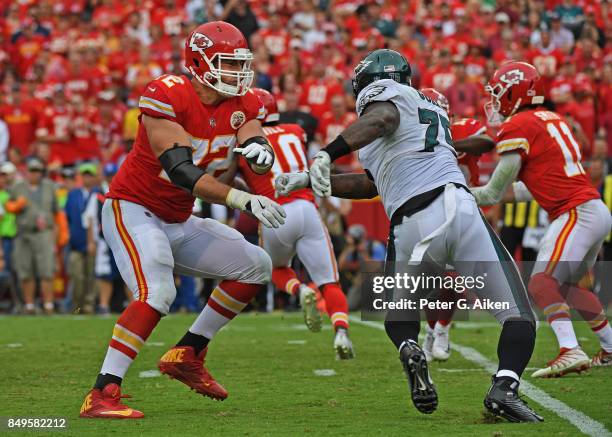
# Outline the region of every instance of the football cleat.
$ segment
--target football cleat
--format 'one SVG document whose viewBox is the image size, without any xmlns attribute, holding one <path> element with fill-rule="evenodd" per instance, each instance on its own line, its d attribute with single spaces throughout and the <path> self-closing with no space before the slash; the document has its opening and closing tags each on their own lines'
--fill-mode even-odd
<svg viewBox="0 0 612 437">
<path fill-rule="evenodd" d="M 436 390 L 428 370 L 427 361 L 425 355 L 417 343 L 413 340 L 409 340 L 404 343 L 400 350 L 400 360 L 402 364 L 409 383 L 412 401 L 417 410 L 425 414 L 431 414 L 436 410 L 438 403 L 438 398 Z"/>
<path fill-rule="evenodd" d="M 432 348 L 432 354 L 434 359 L 440 361 L 447 361 L 450 355 L 449 337 L 450 325 L 443 326 L 439 323 L 437 323 L 434 330 L 434 338 Z"/>
<path fill-rule="evenodd" d="M 484 400 L 485 408 L 491 413 L 496 416 L 502 417 L 511 422 L 542 422 L 544 419 L 528 406 L 526 402 L 519 396 L 518 391 L 519 382 L 511 378 L 505 377 L 497 378 L 493 376 L 493 382 Z"/>
<path fill-rule="evenodd" d="M 119 385 L 114 384 L 107 384 L 102 390 L 94 388 L 87 395 L 80 409 L 80 418 L 134 419 L 143 418 L 144 414 L 121 403 L 121 398 L 129 398 L 129 395 L 121 395 L 121 391 Z"/>
<path fill-rule="evenodd" d="M 589 368 L 591 361 L 587 355 L 583 351 L 580 346 L 571 349 L 561 348 L 558 356 L 553 360 L 549 362 L 547 367 L 536 371 L 530 376 L 536 378 L 543 378 L 560 377 L 572 372 L 579 373 Z"/>
<path fill-rule="evenodd" d="M 318 332 L 321 330 L 322 322 L 322 318 L 320 312 L 318 311 L 316 299 L 316 294 L 314 290 L 302 283 L 299 288 L 299 297 L 304 317 L 304 321 L 309 330 L 313 332 Z"/>
<path fill-rule="evenodd" d="M 183 383 L 198 393 L 216 400 L 223 400 L 227 398 L 228 392 L 219 384 L 215 380 L 204 366 L 205 358 L 207 351 L 207 347 L 196 356 L 193 347 L 189 346 L 175 346 L 163 355 L 158 364 L 159 369 L 161 373 L 168 375 L 171 379 L 175 379 Z"/>
<path fill-rule="evenodd" d="M 336 360 L 344 360 L 353 359 L 354 355 L 353 346 L 346 329 L 339 328 L 336 333 L 334 340 L 334 349 L 336 352 Z"/>
<path fill-rule="evenodd" d="M 592 357 L 591 362 L 591 367 L 601 367 L 612 366 L 612 352 L 607 352 L 601 347 L 597 354 Z"/>
<path fill-rule="evenodd" d="M 431 362 L 433 359 L 433 353 L 432 351 L 434 339 L 434 330 L 427 323 L 426 328 L 426 332 L 422 347 L 423 352 L 424 352 L 427 362 Z"/>
</svg>

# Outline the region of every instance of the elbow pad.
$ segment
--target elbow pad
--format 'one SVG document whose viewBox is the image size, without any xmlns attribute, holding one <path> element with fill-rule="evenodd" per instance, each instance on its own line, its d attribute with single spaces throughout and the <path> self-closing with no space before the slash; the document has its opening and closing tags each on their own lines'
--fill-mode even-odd
<svg viewBox="0 0 612 437">
<path fill-rule="evenodd" d="M 187 146 L 180 146 L 176 142 L 172 148 L 166 150 L 158 158 L 163 168 L 168 175 L 171 182 L 177 186 L 191 193 L 196 183 L 205 173 L 205 171 L 193 164 L 192 149 Z"/>
</svg>

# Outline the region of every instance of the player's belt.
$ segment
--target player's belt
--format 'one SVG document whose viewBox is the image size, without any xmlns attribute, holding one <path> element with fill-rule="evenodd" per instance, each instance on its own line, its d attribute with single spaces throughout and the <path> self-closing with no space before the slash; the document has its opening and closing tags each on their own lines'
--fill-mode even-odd
<svg viewBox="0 0 612 437">
<path fill-rule="evenodd" d="M 424 209 L 432 203 L 438 196 L 444 192 L 446 184 L 415 196 L 409 199 L 394 212 L 391 219 L 391 228 L 402 223 L 404 217 L 408 217 Z M 456 183 L 451 183 L 458 188 L 462 188 L 468 192 L 471 192 L 467 187 L 462 184 Z"/>
</svg>

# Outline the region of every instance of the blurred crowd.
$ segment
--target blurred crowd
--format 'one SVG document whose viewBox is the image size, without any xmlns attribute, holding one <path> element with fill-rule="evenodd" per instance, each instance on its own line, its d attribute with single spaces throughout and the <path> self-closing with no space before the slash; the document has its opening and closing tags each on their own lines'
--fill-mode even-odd
<svg viewBox="0 0 612 437">
<path fill-rule="evenodd" d="M 447 95 L 453 116 L 483 118 L 484 85 L 497 66 L 508 60 L 526 60 L 534 64 L 546 79 L 550 104 L 579 127 L 583 156 L 597 186 L 605 183 L 612 151 L 612 9 L 606 0 L 252 0 L 133 0 L 0 0 L 0 202 L 4 212 L 0 228 L 3 243 L 6 277 L 12 277 L 15 286 L 9 288 L 33 311 L 29 297 L 37 289 L 51 312 L 53 297 L 68 295 L 72 306 L 93 313 L 95 304 L 87 289 L 103 290 L 96 301 L 104 313 L 111 305 L 107 300 L 116 274 L 110 261 L 103 268 L 111 274 L 95 286 L 95 257 L 109 257 L 96 236 L 94 206 L 90 207 L 90 222 L 81 218 L 89 204 L 93 205 L 131 147 L 138 127 L 138 97 L 148 82 L 163 73 L 186 74 L 182 60 L 184 39 L 196 24 L 212 20 L 225 20 L 237 26 L 248 39 L 254 54 L 255 86 L 270 90 L 278 99 L 282 122 L 298 122 L 308 133 L 309 156 L 332 139 L 356 117 L 350 80 L 354 65 L 372 49 L 387 47 L 402 52 L 412 65 L 414 87 L 433 87 Z M 350 214 L 350 204 L 327 205 L 331 215 L 328 224 L 341 223 L 336 237 L 338 257 L 347 246 L 359 254 L 346 219 Z M 339 160 L 336 171 L 360 170 L 356 159 L 352 155 Z M 56 238 L 49 265 L 43 261 L 43 239 Z M 22 266 L 11 262 L 10 251 L 20 250 L 33 258 Z M 200 285 L 187 278 L 176 278 L 189 294 Z M 22 217 L 25 205 L 39 204 L 42 212 Z M 350 256 L 340 263 L 350 273 Z M 228 211 L 222 213 L 225 221 L 235 220 Z M 182 307 L 197 305 L 191 296 Z M 52 201 L 41 193 L 53 190 Z M 206 206 L 200 208 L 215 216 L 215 211 Z M 31 189 L 41 183 L 46 189 Z"/>
</svg>

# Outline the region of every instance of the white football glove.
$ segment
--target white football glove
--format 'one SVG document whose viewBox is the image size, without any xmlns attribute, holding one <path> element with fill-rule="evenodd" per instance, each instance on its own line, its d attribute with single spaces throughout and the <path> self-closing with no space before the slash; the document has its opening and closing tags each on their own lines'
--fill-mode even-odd
<svg viewBox="0 0 612 437">
<path fill-rule="evenodd" d="M 264 196 L 256 195 L 232 188 L 229 192 L 226 198 L 226 205 L 231 208 L 236 208 L 251 214 L 267 227 L 272 228 L 277 228 L 285 222 L 286 213 L 280 205 Z"/>
<path fill-rule="evenodd" d="M 272 164 L 274 159 L 273 153 L 267 148 L 263 145 L 258 143 L 253 142 L 243 148 L 241 147 L 237 147 L 233 149 L 234 152 L 242 154 L 245 158 L 254 163 L 258 165 L 263 165 L 268 166 Z"/>
<path fill-rule="evenodd" d="M 278 176 L 275 180 L 275 195 L 276 197 L 289 195 L 292 191 L 299 189 L 308 187 L 310 182 L 310 178 L 308 172 L 297 172 L 295 173 L 284 173 Z"/>
<path fill-rule="evenodd" d="M 316 195 L 322 197 L 327 197 L 331 196 L 331 183 L 330 179 L 331 167 L 331 159 L 328 153 L 324 151 L 319 151 L 315 156 L 312 164 L 310 167 L 309 171 L 311 187 Z"/>
</svg>

